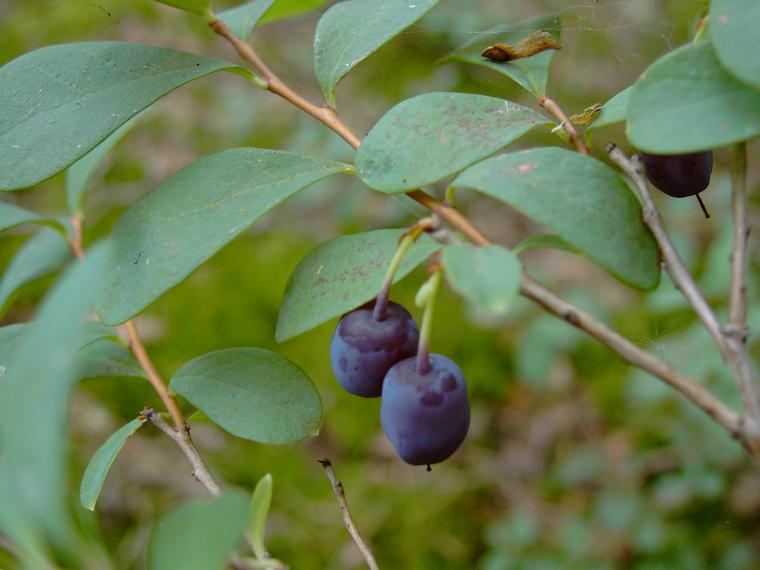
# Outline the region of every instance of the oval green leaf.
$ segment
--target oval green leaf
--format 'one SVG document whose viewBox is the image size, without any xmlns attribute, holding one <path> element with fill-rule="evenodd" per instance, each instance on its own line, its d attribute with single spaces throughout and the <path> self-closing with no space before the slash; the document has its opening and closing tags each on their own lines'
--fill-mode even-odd
<svg viewBox="0 0 760 570">
<path fill-rule="evenodd" d="M 42 228 L 28 240 L 17 252 L 4 272 L 0 281 L 0 316 L 7 309 L 14 294 L 25 285 L 35 280 L 51 273 L 63 266 L 71 257 L 70 248 L 60 233 L 52 228 Z"/>
<path fill-rule="evenodd" d="M 658 284 L 660 272 L 658 248 L 653 236 L 643 223 L 640 204 L 626 184 L 617 174 L 603 163 L 591 157 L 560 148 L 545 147 L 501 155 L 484 161 L 466 170 L 453 182 L 452 186 L 473 188 L 508 204 L 532 219 L 546 226 L 584 254 L 630 286 L 644 290 L 653 289 Z"/>
<path fill-rule="evenodd" d="M 330 175 L 351 170 L 349 165 L 272 150 L 240 148 L 225 151 L 199 160 L 174 174 L 155 189 L 129 208 L 118 222 L 109 240 L 113 244 L 115 255 L 109 271 L 108 284 L 96 306 L 99 315 L 104 322 L 114 324 L 126 321 L 178 283 L 256 220 L 287 198 L 309 185 Z"/>
<path fill-rule="evenodd" d="M 217 17 L 223 21 L 233 34 L 243 41 L 247 41 L 256 26 L 261 19 L 274 2 L 274 0 L 253 0 L 237 7 L 221 12 Z"/>
<path fill-rule="evenodd" d="M 193 13 L 207 18 L 208 19 L 213 19 L 213 13 L 211 9 L 211 0 L 156 0 L 157 2 L 177 8 L 181 10 Z"/>
<path fill-rule="evenodd" d="M 86 154 L 129 119 L 172 90 L 194 79 L 222 70 L 249 73 L 228 62 L 170 49 L 125 42 L 85 42 L 45 47 L 25 54 L 0 68 L 0 189 L 17 189 L 31 186 L 59 172 Z"/>
<path fill-rule="evenodd" d="M 510 250 L 498 245 L 480 247 L 469 244 L 448 245 L 443 249 L 441 258 L 446 278 L 451 287 L 461 295 L 476 311 L 502 317 L 506 313 L 519 290 L 522 273 L 522 267 L 518 259 Z"/>
<path fill-rule="evenodd" d="M 189 361 L 176 372 L 170 383 L 171 388 L 201 410 L 214 422 L 232 434 L 245 439 L 270 444 L 286 444 L 299 442 L 318 433 L 322 412 L 321 400 L 312 382 L 298 366 L 283 356 L 261 348 L 242 347 L 211 352 Z"/>
<path fill-rule="evenodd" d="M 317 25 L 314 42 L 314 65 L 316 74 L 328 105 L 335 106 L 335 86 L 350 70 L 384 44 L 414 23 L 435 5 L 438 0 L 348 0 L 335 4 L 323 14 Z"/>
<path fill-rule="evenodd" d="M 709 34 L 718 58 L 725 68 L 742 81 L 752 86 L 756 89 L 760 89 L 760 60 L 757 56 L 758 52 L 758 32 L 760 28 L 760 3 L 755 0 L 712 0 L 709 15 Z"/>
<path fill-rule="evenodd" d="M 220 496 L 190 500 L 175 508 L 161 519 L 152 532 L 148 549 L 148 570 L 221 570 L 226 567 L 226 560 L 232 553 L 241 538 L 247 520 L 247 496 L 239 491 L 229 491 Z"/>
<path fill-rule="evenodd" d="M 376 297 L 380 290 L 389 264 L 395 252 L 400 238 L 408 230 L 402 229 L 386 229 L 340 237 L 319 245 L 300 261 L 288 281 L 281 306 L 276 331 L 276 340 L 280 342 L 294 337 L 355 308 Z M 394 281 L 400 280 L 442 246 L 426 235 L 422 235 L 404 257 Z"/>
<path fill-rule="evenodd" d="M 662 57 L 647 69 L 632 89 L 628 106 L 627 134 L 632 144 L 644 151 L 663 154 L 694 152 L 741 141 L 760 135 L 760 92 L 740 82 L 725 70 L 718 61 L 710 42 L 704 41 L 684 46 Z"/>
<path fill-rule="evenodd" d="M 84 508 L 93 511 L 109 471 L 113 463 L 130 437 L 143 425 L 144 421 L 140 419 L 134 419 L 112 434 L 96 452 L 91 459 L 85 470 L 80 487 L 80 502 Z"/>
<path fill-rule="evenodd" d="M 253 492 L 250 504 L 249 511 L 248 533 L 256 557 L 262 559 L 267 557 L 268 555 L 264 540 L 267 519 L 271 502 L 273 481 L 271 474 L 268 473 L 260 479 Z"/>
<path fill-rule="evenodd" d="M 513 45 L 531 33 L 540 30 L 548 32 L 558 40 L 560 36 L 560 19 L 555 15 L 544 15 L 524 21 L 509 27 L 500 26 L 478 34 L 441 61 L 461 61 L 486 67 L 506 76 L 531 93 L 536 96 L 543 95 L 546 90 L 549 68 L 554 55 L 554 50 L 548 50 L 530 57 L 502 63 L 492 61 L 480 55 L 484 49 L 497 43 L 509 44 Z"/>
<path fill-rule="evenodd" d="M 405 192 L 438 181 L 494 153 L 525 134 L 536 125 L 548 123 L 546 119 L 528 108 L 506 100 L 473 94 L 451 93 L 429 93 L 403 101 L 384 115 L 362 142 L 356 157 L 357 174 L 369 187 L 382 192 Z"/>
</svg>

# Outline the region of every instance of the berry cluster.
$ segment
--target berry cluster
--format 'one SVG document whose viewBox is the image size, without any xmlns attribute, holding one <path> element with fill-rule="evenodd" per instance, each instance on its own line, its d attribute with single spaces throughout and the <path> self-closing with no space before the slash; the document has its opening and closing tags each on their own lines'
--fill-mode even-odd
<svg viewBox="0 0 760 570">
<path fill-rule="evenodd" d="M 402 305 L 389 301 L 378 311 L 375 304 L 380 301 L 373 301 L 343 316 L 333 335 L 330 350 L 332 368 L 339 383 L 347 392 L 364 397 L 382 396 L 381 411 L 381 423 L 385 433 L 402 459 L 413 465 L 428 465 L 446 460 L 457 449 L 464 439 L 469 427 L 470 412 L 466 382 L 460 368 L 451 360 L 439 354 L 427 354 L 426 348 L 418 353 L 419 332 L 413 317 Z"/>
</svg>

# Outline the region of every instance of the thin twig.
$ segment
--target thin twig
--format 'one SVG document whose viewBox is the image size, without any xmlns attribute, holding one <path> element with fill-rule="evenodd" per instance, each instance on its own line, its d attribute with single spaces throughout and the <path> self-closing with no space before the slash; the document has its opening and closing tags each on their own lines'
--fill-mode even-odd
<svg viewBox="0 0 760 570">
<path fill-rule="evenodd" d="M 756 423 L 760 424 L 760 383 L 747 351 L 746 342 L 749 332 L 746 322 L 746 289 L 748 244 L 749 230 L 747 216 L 746 175 L 746 142 L 735 144 L 731 171 L 732 185 L 732 205 L 734 241 L 731 256 L 731 277 L 729 319 L 728 323 L 723 329 L 729 354 L 729 361 L 732 365 L 747 413 Z"/>
<path fill-rule="evenodd" d="M 223 37 L 234 47 L 241 58 L 254 66 L 261 74 L 266 81 L 268 90 L 282 97 L 323 123 L 349 143 L 355 150 L 359 146 L 361 139 L 339 119 L 332 108 L 324 106 L 317 106 L 302 97 L 287 86 L 266 65 L 249 45 L 236 37 L 220 19 L 209 24 L 214 32 Z"/>
<path fill-rule="evenodd" d="M 729 432 L 734 437 L 740 437 L 742 432 L 742 417 L 718 399 L 691 378 L 681 373 L 665 362 L 653 356 L 585 312 L 553 294 L 526 274 L 522 275 L 521 294 L 534 301 L 552 313 L 588 334 L 617 354 L 622 360 L 647 372 L 660 379 L 682 394 Z"/>
<path fill-rule="evenodd" d="M 85 255 L 82 245 L 82 230 L 83 220 L 81 214 L 72 214 L 69 219 L 72 229 L 72 234 L 69 239 L 69 246 L 76 258 L 80 261 L 84 260 Z"/>
<path fill-rule="evenodd" d="M 625 155 L 621 149 L 610 143 L 607 148 L 610 159 L 622 169 L 632 181 L 643 208 L 643 221 L 648 226 L 655 238 L 660 248 L 667 271 L 674 284 L 686 298 L 724 356 L 726 356 L 726 348 L 720 324 L 714 312 L 705 299 L 679 255 L 671 241 L 657 209 L 640 166 Z"/>
<path fill-rule="evenodd" d="M 747 353 L 745 343 L 729 332 L 735 330 L 733 320 L 727 329 L 721 327 L 716 315 L 704 298 L 671 242 L 664 225 L 660 217 L 639 164 L 628 158 L 623 151 L 610 142 L 607 149 L 610 159 L 618 165 L 631 179 L 643 206 L 643 219 L 654 235 L 662 253 L 666 268 L 673 282 L 690 304 L 712 338 L 724 359 L 731 369 L 742 395 L 743 404 L 748 415 L 742 423 L 741 429 L 743 442 L 746 448 L 754 455 L 760 456 L 760 395 L 756 373 Z M 735 261 L 732 271 L 732 293 L 735 286 L 733 281 L 745 278 L 745 268 L 737 269 Z M 746 255 L 746 245 L 740 245 L 741 253 L 737 255 L 735 242 L 733 256 Z M 734 311 L 739 312 L 739 308 L 732 308 L 732 316 Z M 744 325 L 739 325 L 738 329 L 744 331 Z M 745 322 L 742 309 L 741 323 Z M 745 287 L 743 282 L 738 287 Z"/>
<path fill-rule="evenodd" d="M 170 415 L 177 430 L 182 432 L 186 432 L 186 423 L 174 397 L 169 391 L 166 385 L 151 360 L 143 344 L 133 319 L 124 324 L 126 330 L 129 338 L 129 345 L 130 349 L 147 375 L 149 381 L 161 399 Z"/>
<path fill-rule="evenodd" d="M 578 152 L 584 155 L 589 155 L 589 150 L 578 133 L 573 124 L 555 101 L 543 95 L 538 97 L 538 104 L 545 109 L 553 116 L 559 120 L 561 125 L 568 136 L 570 141 L 576 148 Z"/>
<path fill-rule="evenodd" d="M 318 461 L 323 467 L 329 479 L 343 518 L 343 522 L 354 542 L 358 547 L 368 566 L 371 570 L 378 570 L 378 566 L 373 554 L 359 533 L 351 517 L 343 485 L 337 478 L 330 460 L 326 458 Z"/>
<path fill-rule="evenodd" d="M 680 392 L 729 432 L 733 437 L 741 439 L 747 449 L 760 456 L 760 446 L 753 443 L 760 440 L 753 435 L 760 430 L 757 425 L 751 425 L 745 418 L 726 406 L 702 387 L 693 379 L 678 372 L 669 365 L 646 352 L 590 315 L 559 297 L 524 273 L 520 293 L 597 340 L 627 362 L 648 372 Z M 309 103 L 284 85 L 280 79 L 267 67 L 250 46 L 236 38 L 222 22 L 215 22 L 210 25 L 216 33 L 225 38 L 233 45 L 243 60 L 252 64 L 268 81 L 269 90 L 297 106 L 339 134 L 354 148 L 358 148 L 362 140 L 331 110 Z M 436 213 L 450 225 L 460 231 L 473 243 L 484 246 L 492 243 L 471 221 L 449 204 L 442 202 L 420 190 L 413 190 L 406 195 Z M 572 142 L 580 153 L 588 154 L 587 148 L 564 113 L 554 101 L 542 96 L 538 101 L 544 108 L 561 121 Z M 721 340 L 720 328 L 716 318 L 711 326 Z M 703 311 L 704 315 L 713 314 L 703 299 Z M 702 297 L 697 290 L 698 299 Z"/>
<path fill-rule="evenodd" d="M 178 430 L 186 430 L 186 425 L 184 419 L 178 407 L 175 399 L 168 390 L 163 380 L 153 364 L 145 349 L 134 321 L 130 320 L 124 324 L 128 334 L 130 349 L 146 373 L 149 381 L 166 407 L 174 423 Z M 79 261 L 83 261 L 85 257 L 82 240 L 83 217 L 79 214 L 73 214 L 69 219 L 73 230 L 68 243 L 71 250 Z"/>
<path fill-rule="evenodd" d="M 749 232 L 747 217 L 746 177 L 746 142 L 735 144 L 731 171 L 732 189 L 733 245 L 731 256 L 731 277 L 729 325 L 736 329 L 736 334 L 740 336 L 743 343 L 746 339 L 746 277 L 747 255 Z"/>
<path fill-rule="evenodd" d="M 208 490 L 211 495 L 216 496 L 220 495 L 221 491 L 220 487 L 211 474 L 208 468 L 200 455 L 192 443 L 187 432 L 184 428 L 180 431 L 169 426 L 160 415 L 150 408 L 146 408 L 141 412 L 141 416 L 150 421 L 176 443 L 188 459 L 192 467 L 192 474 L 196 479 L 200 483 Z"/>
</svg>

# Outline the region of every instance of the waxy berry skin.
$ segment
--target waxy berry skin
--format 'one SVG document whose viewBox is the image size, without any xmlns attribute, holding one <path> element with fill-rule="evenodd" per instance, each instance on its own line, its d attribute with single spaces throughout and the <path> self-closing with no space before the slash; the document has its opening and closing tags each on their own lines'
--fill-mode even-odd
<svg viewBox="0 0 760 570">
<path fill-rule="evenodd" d="M 427 374 L 420 374 L 417 369 L 417 358 L 411 357 L 396 364 L 388 371 L 383 384 L 381 410 L 381 423 L 384 431 L 398 454 L 404 461 L 413 465 L 429 465 L 443 461 L 453 454 L 463 441 L 469 428 L 470 410 L 466 383 L 460 367 L 450 359 L 432 352 L 429 356 L 431 367 Z"/>
<path fill-rule="evenodd" d="M 661 191 L 673 197 L 681 198 L 695 195 L 705 190 L 709 184 L 713 163 L 713 154 L 711 150 L 701 152 L 675 155 L 657 155 L 642 153 L 640 155 L 645 167 L 647 177 L 652 184 Z"/>
<path fill-rule="evenodd" d="M 402 305 L 389 301 L 382 320 L 375 320 L 373 316 L 374 300 L 342 317 L 333 335 L 330 348 L 330 358 L 333 371 L 340 385 L 348 392 L 363 397 L 377 397 L 381 395 L 384 375 L 397 362 L 416 354 L 419 334 L 417 326 L 412 316 Z"/>
</svg>

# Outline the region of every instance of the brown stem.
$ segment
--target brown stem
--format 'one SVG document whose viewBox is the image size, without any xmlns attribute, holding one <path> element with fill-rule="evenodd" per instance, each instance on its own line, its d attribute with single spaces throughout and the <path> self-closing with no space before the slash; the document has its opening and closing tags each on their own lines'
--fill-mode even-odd
<svg viewBox="0 0 760 570">
<path fill-rule="evenodd" d="M 169 392 L 164 382 L 154 366 L 145 349 L 134 322 L 131 320 L 124 323 L 129 337 L 129 346 L 134 355 L 146 373 L 149 381 L 161 399 L 171 416 L 174 423 L 178 430 L 186 431 L 186 424 L 174 398 Z M 70 219 L 73 232 L 69 240 L 69 246 L 76 258 L 80 261 L 84 260 L 85 256 L 82 244 L 82 233 L 83 219 L 80 214 L 73 214 Z"/>
<path fill-rule="evenodd" d="M 338 504 L 341 512 L 344 524 L 354 542 L 359 549 L 368 567 L 372 570 L 378 570 L 378 566 L 373 554 L 359 533 L 352 519 L 347 502 L 343 485 L 337 478 L 330 460 L 326 458 L 318 461 L 323 467 L 329 479 Z"/>
<path fill-rule="evenodd" d="M 617 354 L 625 361 L 650 373 L 680 392 L 727 430 L 734 437 L 738 437 L 752 453 L 760 456 L 760 426 L 760 422 L 750 422 L 726 406 L 691 378 L 680 373 L 664 362 L 654 357 L 588 314 L 557 296 L 524 273 L 520 293 L 552 313 L 588 334 Z M 253 65 L 267 79 L 270 90 L 299 107 L 339 134 L 354 148 L 360 147 L 361 139 L 335 115 L 333 110 L 313 105 L 283 85 L 273 72 L 266 66 L 249 46 L 232 35 L 223 23 L 218 21 L 211 24 L 212 29 L 231 43 L 243 59 Z M 413 199 L 437 214 L 448 223 L 460 231 L 473 243 L 484 246 L 492 243 L 483 233 L 455 208 L 419 190 L 415 190 L 406 194 Z M 540 105 L 561 121 L 570 139 L 581 154 L 588 154 L 587 148 L 564 113 L 553 100 L 543 96 L 539 98 Z M 712 314 L 707 306 L 707 311 L 701 310 L 702 316 Z"/>
<path fill-rule="evenodd" d="M 688 301 L 714 341 L 732 372 L 742 394 L 743 403 L 749 417 L 742 424 L 743 441 L 748 450 L 755 455 L 760 455 L 760 395 L 756 373 L 747 353 L 745 343 L 739 339 L 745 329 L 743 300 L 737 302 L 741 306 L 731 305 L 732 317 L 740 318 L 739 326 L 735 328 L 735 322 L 731 320 L 728 327 L 721 328 L 716 315 L 704 298 L 671 242 L 657 209 L 639 165 L 627 157 L 619 148 L 610 143 L 607 150 L 610 157 L 631 179 L 642 203 L 644 221 L 653 233 L 659 245 L 669 274 L 673 282 Z M 737 267 L 739 257 L 746 254 L 746 231 L 742 230 L 740 239 L 734 243 L 732 270 L 732 296 L 735 289 L 744 287 L 745 271 L 743 261 L 741 269 Z M 741 162 L 735 162 L 734 177 L 743 196 L 743 183 L 738 180 L 737 169 L 742 166 Z M 737 203 L 745 200 L 734 196 L 734 210 L 746 208 Z M 738 225 L 743 225 L 747 222 L 741 219 Z M 738 336 L 732 330 L 741 331 Z M 740 248 L 737 255 L 737 242 Z M 746 216 L 742 211 L 740 217 Z"/>
<path fill-rule="evenodd" d="M 731 278 L 729 323 L 742 332 L 746 325 L 746 287 L 747 255 L 749 232 L 747 217 L 746 177 L 746 143 L 742 142 L 735 145 L 731 171 L 732 185 L 733 246 L 731 257 Z"/>
<path fill-rule="evenodd" d="M 681 373 L 668 364 L 646 352 L 626 338 L 611 329 L 587 313 L 553 294 L 526 274 L 522 275 L 521 294 L 588 334 L 617 354 L 622 360 L 647 372 L 660 379 L 682 394 L 728 431 L 734 437 L 739 437 L 742 433 L 742 419 L 739 414 L 724 404 L 691 378 Z"/>
<path fill-rule="evenodd" d="M 334 110 L 325 106 L 318 106 L 310 102 L 296 93 L 286 85 L 270 70 L 249 45 L 236 37 L 220 19 L 209 24 L 215 33 L 223 37 L 234 47 L 241 58 L 254 66 L 261 74 L 266 81 L 268 90 L 282 97 L 310 115 L 317 119 L 339 135 L 355 149 L 359 147 L 361 139 L 337 117 Z"/>
<path fill-rule="evenodd" d="M 574 145 L 578 152 L 584 155 L 588 155 L 589 151 L 579 134 L 577 132 L 573 124 L 555 101 L 543 95 L 538 97 L 538 103 L 552 115 L 559 120 L 561 125 L 565 131 L 569 138 L 570 142 Z"/>
<path fill-rule="evenodd" d="M 124 324 L 126 330 L 129 338 L 129 347 L 145 372 L 149 381 L 161 399 L 170 415 L 175 426 L 178 431 L 186 433 L 186 424 L 184 419 L 174 397 L 169 391 L 165 383 L 156 369 L 147 353 L 140 337 L 134 321 L 130 320 Z"/>
<path fill-rule="evenodd" d="M 152 409 L 146 408 L 141 412 L 141 416 L 150 421 L 170 438 L 178 445 L 189 461 L 192 467 L 192 474 L 198 482 L 202 484 L 209 492 L 212 496 L 217 496 L 221 494 L 221 490 L 218 484 L 214 479 L 205 463 L 191 441 L 187 431 L 183 425 L 181 429 L 175 429 L 168 425 L 159 414 Z"/>
<path fill-rule="evenodd" d="M 644 223 L 649 227 L 659 246 L 667 270 L 674 284 L 681 292 L 690 304 L 724 356 L 726 352 L 725 343 L 720 324 L 714 312 L 703 296 L 672 243 L 664 224 L 659 214 L 646 181 L 639 165 L 627 157 L 621 149 L 610 143 L 607 148 L 610 159 L 620 167 L 632 181 L 637 194 L 642 204 Z"/>
<path fill-rule="evenodd" d="M 72 227 L 72 234 L 69 239 L 69 246 L 76 258 L 80 261 L 84 260 L 85 257 L 82 245 L 82 230 L 83 220 L 81 214 L 73 214 L 68 218 Z"/>
<path fill-rule="evenodd" d="M 723 329 L 729 354 L 728 358 L 734 370 L 747 414 L 760 424 L 760 383 L 747 351 L 746 342 L 749 332 L 746 322 L 746 291 L 748 244 L 749 230 L 747 216 L 746 175 L 746 142 L 735 144 L 731 171 L 732 185 L 733 246 L 731 256 L 731 276 L 729 318 L 728 324 Z"/>
</svg>

